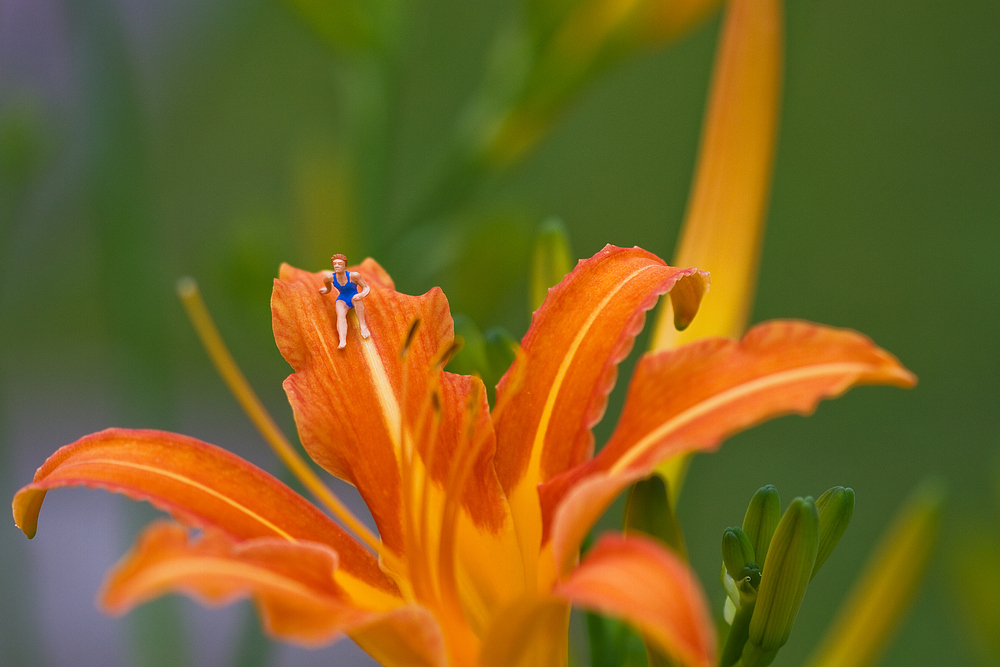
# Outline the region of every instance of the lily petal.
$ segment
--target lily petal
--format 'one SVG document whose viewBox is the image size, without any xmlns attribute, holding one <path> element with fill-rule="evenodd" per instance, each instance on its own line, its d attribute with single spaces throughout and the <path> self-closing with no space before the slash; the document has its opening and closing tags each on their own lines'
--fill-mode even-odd
<svg viewBox="0 0 1000 667">
<path fill-rule="evenodd" d="M 726 437 L 772 417 L 790 413 L 810 414 L 822 399 L 835 397 L 858 384 L 888 384 L 908 388 L 917 380 L 894 357 L 857 332 L 796 321 L 772 321 L 755 327 L 740 342 L 710 338 L 675 350 L 647 354 L 638 364 L 618 427 L 600 455 L 543 485 L 539 490 L 546 528 L 551 527 L 554 560 L 562 572 L 571 566 L 584 534 L 618 493 L 630 483 L 650 474 L 658 463 L 672 456 L 692 451 L 708 451 L 717 448 Z"/>
<path fill-rule="evenodd" d="M 266 629 L 272 636 L 313 647 L 329 643 L 345 633 L 351 635 L 385 665 L 423 665 L 434 667 L 446 665 L 440 628 L 427 609 L 404 604 L 397 598 L 369 599 L 359 605 L 340 584 L 337 553 L 322 545 L 307 542 L 291 543 L 270 537 L 238 542 L 213 529 L 193 540 L 181 525 L 158 521 L 147 528 L 131 552 L 110 572 L 99 602 L 111 613 L 120 614 L 145 601 L 170 592 L 183 592 L 208 605 L 222 605 L 250 595 L 255 599 Z"/>
<path fill-rule="evenodd" d="M 441 568 L 446 572 L 454 568 L 456 592 L 463 605 L 466 616 L 477 632 L 483 630 L 490 619 L 528 584 L 525 578 L 511 512 L 493 468 L 496 444 L 484 387 L 478 378 L 444 373 L 442 377 L 443 405 L 455 408 L 464 402 L 468 405 L 464 415 L 449 414 L 446 407 L 437 448 L 432 460 L 433 470 L 428 490 L 429 505 L 418 514 L 442 517 L 438 548 L 442 554 Z"/>
<path fill-rule="evenodd" d="M 541 665 L 556 667 L 565 667 L 568 661 L 567 636 L 570 606 L 565 600 L 551 596 L 527 595 L 510 604 L 497 616 L 484 641 L 479 662 L 480 667 L 534 667 Z"/>
<path fill-rule="evenodd" d="M 398 598 L 384 598 L 381 609 L 369 610 L 354 604 L 348 595 L 335 581 L 338 559 L 336 553 L 323 545 L 306 542 L 291 543 L 280 539 L 262 538 L 239 542 L 216 530 L 208 530 L 201 538 L 190 539 L 185 527 L 162 520 L 147 527 L 132 550 L 110 572 L 99 601 L 111 613 L 122 614 L 139 604 L 172 591 L 184 592 L 206 604 L 221 605 L 252 594 L 258 602 L 267 628 L 277 636 L 311 645 L 326 643 L 344 630 L 367 620 L 373 611 L 385 611 L 399 604 Z"/>
<path fill-rule="evenodd" d="M 446 667 L 448 663 L 445 643 L 439 623 L 427 608 L 417 605 L 405 605 L 383 615 L 367 625 L 351 632 L 350 637 L 380 664 L 386 667 Z"/>
<path fill-rule="evenodd" d="M 602 537 L 568 578 L 556 585 L 553 593 L 575 604 L 624 618 L 636 626 L 647 640 L 683 665 L 705 667 L 714 661 L 715 635 L 705 596 L 692 573 L 679 558 L 649 538 L 609 534 Z"/>
<path fill-rule="evenodd" d="M 626 249 L 608 246 L 591 258 L 583 261 L 558 285 L 550 290 L 547 299 L 535 314 L 521 345 L 521 353 L 498 384 L 497 403 L 504 407 L 497 420 L 498 448 L 496 465 L 502 486 L 509 491 L 526 476 L 528 484 L 543 481 L 590 457 L 594 445 L 590 428 L 603 416 L 608 394 L 616 381 L 617 363 L 627 355 L 644 321 L 644 312 L 654 305 L 658 297 L 683 281 L 685 289 L 677 289 L 683 298 L 686 312 L 694 313 L 705 290 L 705 276 L 694 269 L 679 269 L 667 266 L 661 259 L 639 248 Z"/>
<path fill-rule="evenodd" d="M 438 409 L 437 426 L 424 429 L 437 432 L 434 446 L 427 451 L 416 452 L 404 467 L 403 488 L 403 519 L 406 523 L 407 551 L 410 567 L 408 575 L 420 600 L 423 593 L 433 598 L 439 586 L 449 600 L 458 604 L 475 632 L 480 632 L 503 605 L 523 590 L 525 579 L 511 515 L 493 468 L 495 441 L 484 386 L 479 378 L 443 373 L 433 391 Z M 428 433 L 422 440 L 431 441 Z"/>
<path fill-rule="evenodd" d="M 323 274 L 305 272 L 283 264 L 271 300 L 275 339 L 282 354 L 296 372 L 284 382 L 302 443 L 313 459 L 329 472 L 357 486 L 374 517 L 383 542 L 400 555 L 404 550 L 401 519 L 400 470 L 402 460 L 404 409 L 417 412 L 426 406 L 428 384 L 432 367 L 453 341 L 453 327 L 446 298 L 437 287 L 419 298 L 394 292 L 387 274 L 371 259 L 350 270 L 360 272 L 372 289 L 365 300 L 366 321 L 372 336 L 362 340 L 352 314 L 349 318 L 348 342 L 345 349 L 337 349 L 335 298 L 318 293 L 323 284 Z M 420 320 L 404 359 L 401 352 L 413 324 Z"/>
<path fill-rule="evenodd" d="M 338 553 L 342 571 L 354 580 L 353 587 L 398 596 L 397 587 L 380 571 L 375 558 L 326 515 L 277 479 L 228 451 L 183 435 L 151 430 L 108 429 L 88 436 L 55 452 L 36 473 L 33 482 L 19 490 L 13 501 L 14 522 L 31 538 L 36 533 L 38 514 L 47 491 L 58 487 L 84 485 L 122 493 L 134 499 L 147 501 L 189 525 L 222 531 L 234 539 L 275 538 L 291 543 L 307 540 L 328 546 Z"/>
<path fill-rule="evenodd" d="M 524 581 L 511 516 L 493 467 L 495 440 L 482 381 L 441 371 L 454 339 L 446 297 L 437 289 L 417 298 L 393 291 L 391 280 L 372 259 L 357 267 L 372 288 L 365 302 L 370 339 L 361 339 L 352 325 L 347 347 L 336 350 L 334 299 L 319 294 L 323 276 L 283 266 L 272 297 L 275 336 L 282 353 L 296 371 L 284 382 L 303 443 L 313 458 L 330 472 L 356 485 L 373 513 L 384 544 L 407 559 L 409 572 L 397 572 L 413 584 L 419 597 L 436 586 L 453 584 L 467 615 L 475 621 L 487 618 L 511 595 L 511 581 Z"/>
<path fill-rule="evenodd" d="M 743 334 L 753 302 L 760 250 L 769 195 L 781 96 L 783 49 L 783 13 L 781 0 L 732 0 L 728 1 L 717 53 L 696 172 L 674 264 L 698 267 L 711 272 L 716 289 L 692 327 L 680 333 L 670 326 L 667 304 L 662 305 L 651 348 L 668 349 L 710 336 L 738 337 Z"/>
<path fill-rule="evenodd" d="M 618 362 L 627 355 L 644 321 L 644 312 L 654 305 L 658 297 L 677 286 L 675 304 L 682 320 L 690 320 L 707 288 L 707 276 L 695 269 L 679 269 L 667 266 L 661 259 L 639 248 L 626 249 L 608 246 L 591 258 L 583 261 L 557 286 L 552 288 L 523 340 L 520 354 L 498 385 L 495 419 L 498 440 L 496 462 L 498 477 L 509 498 L 527 565 L 537 555 L 541 537 L 536 485 L 584 461 L 593 451 L 591 428 L 603 415 L 608 395 L 615 382 Z"/>
</svg>

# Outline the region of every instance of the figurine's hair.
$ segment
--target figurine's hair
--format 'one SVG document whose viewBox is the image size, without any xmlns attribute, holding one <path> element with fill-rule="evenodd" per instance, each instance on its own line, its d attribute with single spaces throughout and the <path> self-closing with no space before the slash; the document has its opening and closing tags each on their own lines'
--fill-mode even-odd
<svg viewBox="0 0 1000 667">
<path fill-rule="evenodd" d="M 331 263 L 336 260 L 341 260 L 345 262 L 346 264 L 347 260 L 346 255 L 342 254 L 335 254 L 331 256 Z"/>
</svg>

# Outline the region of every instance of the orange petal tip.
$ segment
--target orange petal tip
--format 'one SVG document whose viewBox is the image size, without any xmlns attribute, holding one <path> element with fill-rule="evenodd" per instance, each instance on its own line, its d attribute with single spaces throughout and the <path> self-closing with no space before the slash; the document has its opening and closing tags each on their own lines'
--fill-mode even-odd
<svg viewBox="0 0 1000 667">
<path fill-rule="evenodd" d="M 30 484 L 18 491 L 12 502 L 12 511 L 15 524 L 25 534 L 28 539 L 33 539 L 37 531 L 38 516 L 47 491 L 31 488 Z"/>
</svg>

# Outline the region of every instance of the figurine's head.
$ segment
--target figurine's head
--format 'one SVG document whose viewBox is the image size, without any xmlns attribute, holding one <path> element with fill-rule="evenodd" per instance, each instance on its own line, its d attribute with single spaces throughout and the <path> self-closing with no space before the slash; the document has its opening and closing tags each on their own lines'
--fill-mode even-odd
<svg viewBox="0 0 1000 667">
<path fill-rule="evenodd" d="M 331 262 L 335 271 L 339 273 L 345 270 L 347 265 L 347 259 L 345 255 L 341 254 L 334 254 L 331 258 Z"/>
</svg>

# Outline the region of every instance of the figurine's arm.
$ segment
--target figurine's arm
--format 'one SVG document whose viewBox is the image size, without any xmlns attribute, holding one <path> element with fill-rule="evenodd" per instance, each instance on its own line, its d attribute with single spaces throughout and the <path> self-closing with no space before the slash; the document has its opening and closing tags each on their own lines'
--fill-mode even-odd
<svg viewBox="0 0 1000 667">
<path fill-rule="evenodd" d="M 332 282 L 331 275 L 328 273 L 324 275 L 324 287 L 318 291 L 322 294 L 328 294 L 332 289 Z"/>
<path fill-rule="evenodd" d="M 355 272 L 351 274 L 351 278 L 362 288 L 362 291 L 352 297 L 352 300 L 357 301 L 366 297 L 370 291 L 370 287 L 363 278 L 360 273 Z"/>
</svg>

